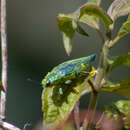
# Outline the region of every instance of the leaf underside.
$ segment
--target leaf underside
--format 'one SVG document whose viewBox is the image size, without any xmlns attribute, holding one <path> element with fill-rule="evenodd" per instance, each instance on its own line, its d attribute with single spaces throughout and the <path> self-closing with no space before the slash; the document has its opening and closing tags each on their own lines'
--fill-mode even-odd
<svg viewBox="0 0 130 130">
<path fill-rule="evenodd" d="M 130 16 L 129 14 L 127 21 L 123 23 L 123 24 L 120 29 L 118 33 L 118 37 L 120 37 L 121 38 L 130 33 Z"/>
<path fill-rule="evenodd" d="M 71 44 L 72 39 L 74 36 L 75 32 L 77 32 L 82 35 L 87 36 L 88 36 L 87 32 L 82 28 L 78 22 L 76 17 L 78 17 L 74 14 L 65 14 L 67 15 L 63 14 L 59 14 L 57 18 L 59 28 L 62 33 L 63 41 L 65 49 L 68 55 L 70 55 L 70 54 L 72 50 L 72 42 Z"/>
<path fill-rule="evenodd" d="M 110 31 L 109 30 L 109 26 L 113 23 L 112 19 L 108 16 L 106 12 L 105 12 L 95 4 L 93 4 L 89 3 L 85 5 L 80 8 L 80 17 L 79 18 L 83 21 L 82 19 L 84 19 L 85 22 L 85 17 L 87 22 L 87 16 L 85 15 L 93 16 L 93 18 L 94 18 L 92 23 L 97 21 L 97 19 L 99 19 L 103 20 L 104 23 L 106 28 L 106 32 Z M 95 24 L 96 29 L 97 27 L 97 25 Z"/>
<path fill-rule="evenodd" d="M 112 59 L 109 65 L 110 69 L 109 71 L 111 72 L 112 70 L 118 67 L 123 66 L 130 66 L 130 53 L 128 53 L 128 54 L 121 56 L 116 57 Z"/>
<path fill-rule="evenodd" d="M 130 12 L 130 0 L 115 0 L 111 5 L 108 10 L 108 12 L 107 12 L 110 17 L 114 20 L 115 20 L 119 17 L 121 16 L 128 15 Z"/>
<path fill-rule="evenodd" d="M 107 85 L 101 88 L 102 91 L 107 92 L 115 93 L 126 97 L 130 99 L 130 77 L 129 77 L 125 79 L 119 82 L 119 83 Z"/>
</svg>

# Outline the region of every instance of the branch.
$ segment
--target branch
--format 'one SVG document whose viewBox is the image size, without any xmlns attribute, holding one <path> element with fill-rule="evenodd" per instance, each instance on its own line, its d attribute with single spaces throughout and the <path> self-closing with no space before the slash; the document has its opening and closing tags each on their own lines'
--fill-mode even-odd
<svg viewBox="0 0 130 130">
<path fill-rule="evenodd" d="M 77 130 L 80 130 L 80 124 L 79 111 L 79 101 L 78 101 L 75 106 L 74 109 L 74 119 L 76 126 Z"/>
<path fill-rule="evenodd" d="M 114 40 L 110 42 L 109 47 L 110 50 L 120 39 L 120 37 L 118 35 Z"/>
<path fill-rule="evenodd" d="M 96 77 L 95 78 L 94 84 L 90 83 L 92 82 L 88 80 L 88 82 L 90 85 L 92 89 L 90 102 L 88 110 L 88 120 L 86 116 L 83 123 L 83 130 L 86 130 L 87 127 L 87 130 L 91 128 L 91 124 L 93 120 L 95 112 L 97 102 L 99 93 L 100 91 L 101 85 L 106 69 L 107 63 L 107 59 L 109 51 L 108 45 L 110 41 L 110 39 L 106 40 L 102 48 L 101 56 L 100 57 L 100 61 Z"/>
<path fill-rule="evenodd" d="M 100 58 L 100 61 L 97 74 L 95 78 L 95 80 L 94 84 L 95 88 L 97 91 L 100 90 L 101 86 L 101 83 L 103 79 L 106 69 L 107 63 L 107 59 L 109 51 L 108 45 L 109 45 L 110 40 L 106 40 L 106 41 L 103 46 Z"/>
<path fill-rule="evenodd" d="M 13 125 L 8 122 L 0 122 L 0 126 L 5 129 L 8 130 L 21 130 L 21 129 Z"/>
<path fill-rule="evenodd" d="M 91 87 L 92 91 L 96 93 L 98 91 L 96 90 L 94 85 L 90 79 L 88 79 L 88 82 Z"/>
<path fill-rule="evenodd" d="M 87 129 L 88 130 L 90 127 L 92 123 L 94 115 L 95 115 L 95 111 L 97 102 L 98 96 L 99 93 L 96 91 L 94 89 L 94 92 L 92 88 L 91 96 L 90 105 L 89 103 L 88 111 L 86 115 L 83 123 L 83 127 L 82 130 L 86 130 Z"/>
<path fill-rule="evenodd" d="M 7 67 L 8 63 L 7 62 L 7 40 L 6 25 L 6 0 L 1 0 L 1 44 L 2 60 L 2 84 L 5 91 L 6 91 L 7 87 Z M 5 119 L 5 113 L 6 97 L 6 92 L 1 91 L 1 95 L 0 108 L 0 119 L 3 120 Z"/>
</svg>

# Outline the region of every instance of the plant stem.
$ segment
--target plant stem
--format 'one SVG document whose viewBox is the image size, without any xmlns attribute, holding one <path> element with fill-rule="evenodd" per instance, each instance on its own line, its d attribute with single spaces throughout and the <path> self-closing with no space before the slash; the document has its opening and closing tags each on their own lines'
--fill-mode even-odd
<svg viewBox="0 0 130 130">
<path fill-rule="evenodd" d="M 2 84 L 4 88 L 5 91 L 7 90 L 7 79 L 8 81 L 7 76 L 7 64 L 8 66 L 7 59 L 7 40 L 6 25 L 6 0 L 1 0 L 1 44 L 2 60 Z M 0 108 L 0 118 L 1 120 L 5 120 L 5 114 L 6 98 L 6 92 L 5 92 L 1 91 L 1 95 Z"/>
<path fill-rule="evenodd" d="M 91 92 L 91 97 L 89 106 L 88 110 L 87 115 L 84 120 L 83 125 L 83 126 L 82 130 L 86 130 L 87 129 L 88 130 L 90 127 L 94 116 L 97 102 L 98 96 L 98 92 L 94 91 Z"/>
<path fill-rule="evenodd" d="M 80 130 L 80 124 L 79 111 L 79 101 L 78 101 L 75 106 L 74 109 L 74 119 L 76 126 L 77 130 Z"/>
<path fill-rule="evenodd" d="M 7 39 L 6 24 L 7 26 L 6 17 L 6 0 L 1 0 L 1 45 L 2 61 L 2 83 L 3 91 L 1 90 L 0 108 L 0 128 L 1 126 L 0 130 L 6 129 L 9 130 L 19 130 L 21 129 L 9 123 L 4 121 L 5 120 L 6 104 L 7 88 L 7 83 L 8 79 L 7 74 L 8 66 L 8 62 L 7 58 L 8 60 L 7 49 Z"/>
<path fill-rule="evenodd" d="M 120 39 L 120 37 L 118 36 L 109 44 L 109 48 L 112 48 Z"/>
<path fill-rule="evenodd" d="M 108 45 L 110 41 L 111 40 L 106 40 L 102 48 L 101 56 L 100 57 L 100 61 L 97 74 L 95 80 L 93 87 L 91 84 L 90 84 L 92 88 L 90 103 L 89 106 L 88 111 L 87 115 L 88 114 L 88 118 L 87 120 L 87 116 L 85 118 L 83 124 L 83 130 L 90 129 L 90 127 L 92 123 L 94 116 L 96 108 L 97 100 L 98 100 L 98 96 L 100 91 L 102 79 L 103 79 L 106 69 L 107 63 L 107 59 L 109 51 Z"/>
<path fill-rule="evenodd" d="M 0 122 L 1 125 L 0 126 L 2 127 L 1 130 L 3 128 L 7 130 L 21 130 L 21 129 L 8 122 L 7 122 L 3 121 L 5 122 Z"/>
<path fill-rule="evenodd" d="M 94 85 L 96 90 L 99 91 L 101 87 L 101 83 L 102 79 L 103 79 L 107 64 L 107 59 L 109 51 L 108 44 L 109 44 L 109 40 L 106 40 L 106 41 L 103 46 L 100 58 L 100 64 L 99 62 L 98 72 L 95 79 Z"/>
</svg>

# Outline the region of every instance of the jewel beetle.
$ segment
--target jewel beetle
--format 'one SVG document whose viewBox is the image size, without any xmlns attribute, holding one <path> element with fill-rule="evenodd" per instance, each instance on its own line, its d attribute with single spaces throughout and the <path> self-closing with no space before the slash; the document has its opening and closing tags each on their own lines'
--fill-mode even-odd
<svg viewBox="0 0 130 130">
<path fill-rule="evenodd" d="M 72 80 L 83 76 L 88 76 L 90 72 L 91 73 L 94 73 L 91 71 L 95 71 L 92 69 L 91 62 L 95 60 L 96 56 L 96 54 L 92 54 L 92 55 L 85 57 L 80 58 L 72 60 L 70 60 L 60 64 L 52 69 L 53 70 L 49 72 L 42 81 L 42 85 L 45 87 L 49 87 L 54 86 L 60 84 L 71 84 Z M 60 94 L 62 95 L 62 89 L 59 89 Z"/>
</svg>

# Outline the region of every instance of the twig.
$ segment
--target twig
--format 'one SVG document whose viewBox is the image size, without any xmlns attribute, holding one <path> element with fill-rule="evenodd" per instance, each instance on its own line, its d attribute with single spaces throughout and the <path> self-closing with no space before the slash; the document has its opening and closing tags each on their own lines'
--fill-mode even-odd
<svg viewBox="0 0 130 130">
<path fill-rule="evenodd" d="M 98 96 L 98 92 L 96 91 L 92 91 L 91 94 L 91 98 L 90 103 L 88 109 L 87 115 L 86 115 L 82 126 L 83 126 L 82 130 L 86 130 L 87 127 L 87 130 L 89 129 L 92 123 L 95 112 L 95 110 L 97 102 Z"/>
<path fill-rule="evenodd" d="M 79 111 L 79 101 L 78 101 L 75 106 L 74 109 L 74 119 L 76 126 L 77 130 L 80 130 L 80 124 Z"/>
<path fill-rule="evenodd" d="M 4 121 L 5 120 L 6 104 L 7 87 L 8 77 L 7 78 L 8 63 L 7 58 L 8 60 L 7 49 L 7 39 L 6 24 L 7 26 L 6 19 L 6 0 L 1 0 L 1 45 L 2 61 L 2 84 L 4 91 L 1 91 L 0 109 L 0 124 L 1 128 L 3 128 L 9 130 L 20 130 L 19 128 L 9 123 Z"/>
<path fill-rule="evenodd" d="M 92 89 L 90 102 L 88 110 L 88 120 L 86 116 L 83 123 L 83 130 L 86 130 L 86 128 L 89 129 L 91 128 L 91 124 L 93 120 L 95 112 L 97 102 L 99 93 L 101 86 L 102 80 L 104 76 L 104 74 L 106 70 L 107 63 L 107 59 L 109 51 L 108 45 L 110 41 L 110 39 L 106 40 L 102 48 L 101 56 L 100 57 L 100 61 L 96 77 L 95 78 L 94 85 L 89 82 L 87 82 L 91 85 Z"/>
<path fill-rule="evenodd" d="M 120 37 L 118 36 L 112 41 L 111 42 L 109 45 L 110 50 L 120 39 Z"/>
<path fill-rule="evenodd" d="M 2 60 L 2 84 L 4 88 L 5 91 L 7 90 L 7 79 L 8 81 L 7 76 L 7 64 L 8 66 L 7 59 L 7 40 L 6 25 L 6 0 L 1 0 L 1 44 Z M 5 119 L 5 114 L 6 98 L 6 92 L 5 92 L 1 91 L 1 95 L 0 108 L 0 119 L 3 120 Z"/>
<path fill-rule="evenodd" d="M 95 91 L 96 92 L 95 86 L 94 85 L 90 79 L 88 79 L 88 82 L 92 89 L 92 91 Z"/>
<path fill-rule="evenodd" d="M 21 129 L 17 127 L 12 124 L 11 124 L 8 122 L 0 122 L 0 126 L 5 129 L 8 130 L 21 130 Z"/>
<path fill-rule="evenodd" d="M 110 41 L 111 40 L 106 40 L 106 41 L 103 46 L 100 58 L 100 61 L 97 74 L 95 78 L 95 80 L 94 84 L 95 88 L 97 91 L 100 90 L 101 86 L 101 83 L 102 81 L 106 70 L 107 60 L 108 55 L 109 51 L 108 45 Z"/>
</svg>

